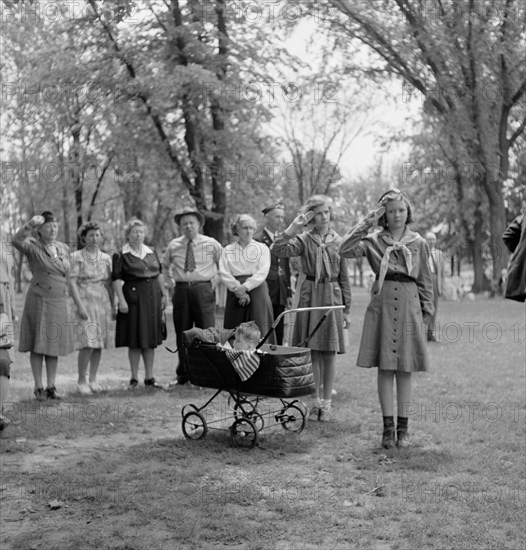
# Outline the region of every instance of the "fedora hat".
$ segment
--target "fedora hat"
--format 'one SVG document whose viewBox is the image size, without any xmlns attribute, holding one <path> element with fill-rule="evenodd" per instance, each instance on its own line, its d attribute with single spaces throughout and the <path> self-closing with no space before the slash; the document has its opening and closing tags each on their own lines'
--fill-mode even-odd
<svg viewBox="0 0 526 550">
<path fill-rule="evenodd" d="M 182 211 L 174 215 L 174 219 L 177 224 L 179 225 L 182 217 L 187 215 L 191 215 L 195 216 L 198 220 L 201 226 L 205 224 L 205 219 L 203 215 L 199 211 L 194 208 L 190 207 L 185 207 Z"/>
</svg>

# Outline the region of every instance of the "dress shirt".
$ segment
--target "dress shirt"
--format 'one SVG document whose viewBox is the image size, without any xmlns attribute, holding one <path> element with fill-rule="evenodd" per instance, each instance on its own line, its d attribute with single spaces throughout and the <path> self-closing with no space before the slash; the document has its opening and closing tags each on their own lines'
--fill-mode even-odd
<svg viewBox="0 0 526 550">
<path fill-rule="evenodd" d="M 185 236 L 177 237 L 170 242 L 163 256 L 162 261 L 163 272 L 165 272 L 177 282 L 185 282 L 208 281 L 214 278 L 217 273 L 217 268 L 222 251 L 222 248 L 219 242 L 212 238 L 199 233 L 192 241 L 195 263 L 195 270 L 191 272 L 184 271 L 187 248 L 189 240 Z"/>
<path fill-rule="evenodd" d="M 224 248 L 219 265 L 219 270 L 221 278 L 229 290 L 233 291 L 242 284 L 235 277 L 249 275 L 249 278 L 243 283 L 248 292 L 259 286 L 266 280 L 270 267 L 270 253 L 269 249 L 265 244 L 252 240 L 248 245 L 243 248 L 238 242 L 231 243 Z"/>
<path fill-rule="evenodd" d="M 275 234 L 270 231 L 265 227 L 264 230 L 267 234 L 272 242 L 274 242 L 275 238 Z"/>
</svg>

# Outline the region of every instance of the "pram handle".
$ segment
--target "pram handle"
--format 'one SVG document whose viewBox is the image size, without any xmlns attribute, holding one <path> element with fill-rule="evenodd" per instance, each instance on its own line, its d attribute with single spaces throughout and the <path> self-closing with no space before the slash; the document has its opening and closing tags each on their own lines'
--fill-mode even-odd
<svg viewBox="0 0 526 550">
<path fill-rule="evenodd" d="M 291 313 L 303 312 L 319 310 L 326 310 L 327 312 L 320 320 L 305 341 L 305 345 L 309 341 L 321 325 L 329 313 L 333 310 L 345 309 L 345 305 L 338 305 L 334 306 L 321 306 L 315 307 L 299 308 L 287 310 L 278 315 L 272 324 L 271 327 L 257 346 L 256 349 L 258 349 L 264 344 L 281 321 L 284 316 Z"/>
</svg>

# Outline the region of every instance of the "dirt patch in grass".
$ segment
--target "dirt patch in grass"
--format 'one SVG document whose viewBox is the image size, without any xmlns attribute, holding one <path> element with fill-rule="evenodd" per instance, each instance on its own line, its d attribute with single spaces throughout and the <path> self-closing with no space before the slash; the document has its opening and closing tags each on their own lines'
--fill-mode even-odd
<svg viewBox="0 0 526 550">
<path fill-rule="evenodd" d="M 461 304 L 441 303 L 440 318 L 460 327 L 460 338 L 453 336 L 453 324 L 441 331 L 441 343 L 430 345 L 432 371 L 415 376 L 410 428 L 413 443 L 408 450 L 386 452 L 378 447 L 381 424 L 374 372 L 353 367 L 362 324 L 354 321 L 351 353 L 338 358 L 335 422 L 324 424 L 310 422 L 301 434 L 288 433 L 278 425 L 263 430 L 258 447 L 248 451 L 230 446 L 226 397 L 221 396 L 206 418 L 220 420 L 203 441 L 186 441 L 181 431 L 181 409 L 189 403 L 203 404 L 212 391 L 181 388 L 168 392 L 141 389 L 132 393 L 125 390 L 128 374 L 123 350 L 107 351 L 101 373 L 106 392 L 85 399 L 67 392 L 74 389 L 74 357 L 62 362 L 60 387 L 67 393 L 61 404 L 36 403 L 28 399 L 32 389 L 28 367 L 22 362 L 13 371 L 15 401 L 8 412 L 13 424 L 3 433 L 0 442 L 2 472 L 1 517 L 1 547 L 8 549 L 152 549 L 191 548 L 304 549 L 317 548 L 397 550 L 416 549 L 521 549 L 526 545 L 522 524 L 526 507 L 525 462 L 524 327 L 523 308 L 517 304 L 495 300 Z M 173 356 L 160 349 L 155 375 L 165 383 L 173 374 Z M 354 319 L 361 319 L 367 296 L 355 292 Z M 267 401 L 262 408 L 272 411 L 277 402 Z"/>
</svg>

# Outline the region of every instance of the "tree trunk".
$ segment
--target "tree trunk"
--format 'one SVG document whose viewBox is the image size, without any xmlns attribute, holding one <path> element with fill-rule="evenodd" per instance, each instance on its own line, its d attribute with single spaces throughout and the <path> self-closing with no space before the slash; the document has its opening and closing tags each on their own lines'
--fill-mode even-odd
<svg viewBox="0 0 526 550">
<path fill-rule="evenodd" d="M 80 124 L 76 119 L 71 126 L 71 134 L 73 139 L 72 148 L 69 157 L 70 165 L 68 168 L 67 180 L 71 179 L 73 186 L 75 204 L 76 220 L 76 227 L 77 233 L 83 222 L 82 210 L 83 200 L 83 183 L 82 172 L 80 165 Z M 77 248 L 81 248 L 82 244 L 77 234 L 77 247 Z"/>
<path fill-rule="evenodd" d="M 214 142 L 214 150 L 211 173 L 212 185 L 212 210 L 215 215 L 206 219 L 205 232 L 223 244 L 225 239 L 224 230 L 224 217 L 227 205 L 224 159 L 217 149 L 217 144 L 221 141 L 220 137 L 225 127 L 225 113 L 219 99 L 212 97 L 210 107 L 213 127 L 216 138 Z M 229 51 L 228 44 L 228 37 L 225 16 L 225 4 L 223 0 L 218 0 L 216 8 L 218 36 L 218 67 L 216 73 L 218 80 L 222 85 L 226 76 L 226 63 Z"/>
<path fill-rule="evenodd" d="M 491 234 L 490 236 L 491 242 L 490 244 L 493 263 L 493 281 L 495 286 L 500 278 L 501 270 L 507 267 L 508 257 L 508 252 L 502 240 L 502 236 L 506 228 L 506 214 L 502 190 L 500 189 L 491 194 L 489 205 Z"/>
<path fill-rule="evenodd" d="M 475 210 L 473 229 L 474 238 L 472 243 L 473 265 L 474 276 L 473 285 L 471 290 L 475 293 L 480 293 L 485 289 L 484 276 L 484 265 L 483 252 L 484 230 L 483 232 L 484 222 L 480 208 L 478 206 Z"/>
<path fill-rule="evenodd" d="M 69 194 L 68 187 L 68 179 L 69 178 L 65 177 L 64 156 L 63 149 L 59 153 L 59 161 L 60 171 L 62 182 L 62 207 L 63 217 L 64 239 L 64 243 L 70 244 L 70 236 L 69 213 L 69 202 L 68 198 Z"/>
</svg>

